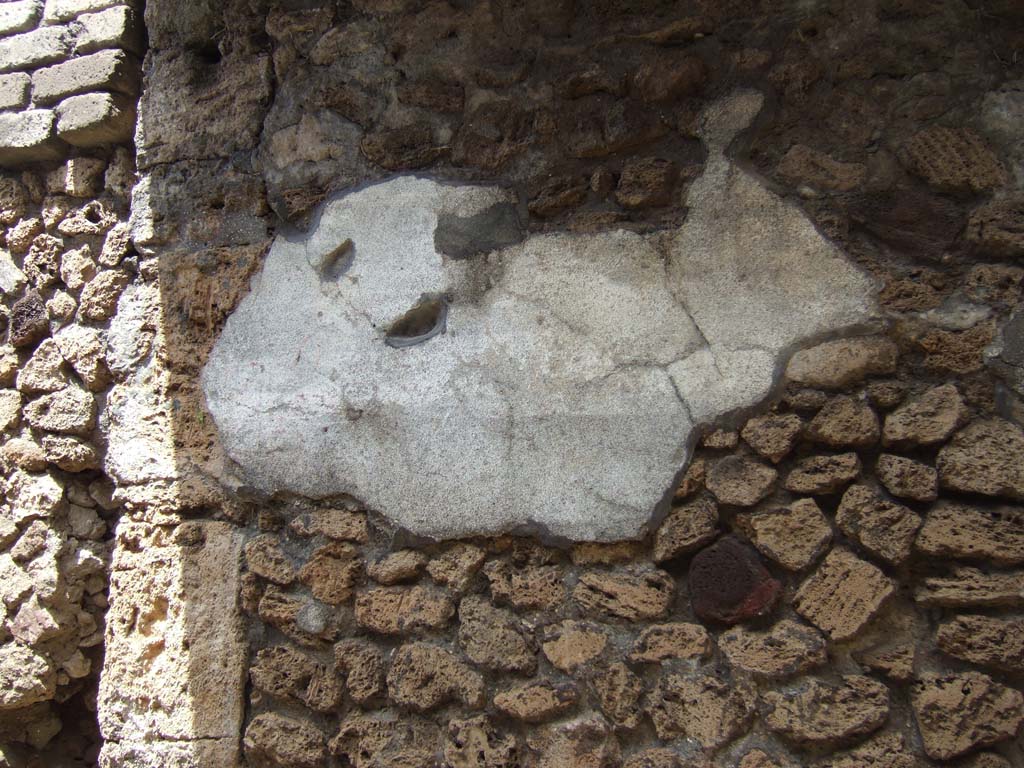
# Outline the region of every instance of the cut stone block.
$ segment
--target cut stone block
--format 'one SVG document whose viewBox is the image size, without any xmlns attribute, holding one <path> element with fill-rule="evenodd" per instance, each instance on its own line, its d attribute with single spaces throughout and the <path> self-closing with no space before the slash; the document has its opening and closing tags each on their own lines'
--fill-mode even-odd
<svg viewBox="0 0 1024 768">
<path fill-rule="evenodd" d="M 32 74 L 33 101 L 37 104 L 51 104 L 70 96 L 91 91 L 111 91 L 133 96 L 138 94 L 140 83 L 140 69 L 136 60 L 124 51 L 106 50 L 41 69 Z"/>
<path fill-rule="evenodd" d="M 70 50 L 73 39 L 69 29 L 63 26 L 42 28 L 0 40 L 0 72 L 5 72 L 29 69 L 58 61 L 66 56 Z"/>
<path fill-rule="evenodd" d="M 15 166 L 31 163 L 58 159 L 62 154 L 62 145 L 53 134 L 54 114 L 51 110 L 33 110 L 16 113 L 0 113 L 0 166 Z"/>
<path fill-rule="evenodd" d="M 68 21 L 82 14 L 102 10 L 119 4 L 118 0 L 46 0 L 43 16 L 43 24 L 55 24 Z"/>
<path fill-rule="evenodd" d="M 144 41 L 138 17 L 132 8 L 124 5 L 118 5 L 100 12 L 81 15 L 78 21 L 81 26 L 76 36 L 75 51 L 80 54 L 89 53 L 110 48 L 119 48 L 141 55 L 144 51 Z"/>
<path fill-rule="evenodd" d="M 20 109 L 28 105 L 31 79 L 29 75 L 24 73 L 14 73 L 0 76 L 0 110 Z"/>
<path fill-rule="evenodd" d="M 75 96 L 62 101 L 57 107 L 57 132 L 61 139 L 75 146 L 86 147 L 130 141 L 134 135 L 135 117 L 134 104 L 126 97 L 104 93 L 95 93 Z"/>
<path fill-rule="evenodd" d="M 19 0 L 15 2 L 5 2 L 0 5 L 0 35 L 9 35 L 20 32 L 25 32 L 34 28 L 39 20 L 43 5 L 42 0 Z"/>
</svg>

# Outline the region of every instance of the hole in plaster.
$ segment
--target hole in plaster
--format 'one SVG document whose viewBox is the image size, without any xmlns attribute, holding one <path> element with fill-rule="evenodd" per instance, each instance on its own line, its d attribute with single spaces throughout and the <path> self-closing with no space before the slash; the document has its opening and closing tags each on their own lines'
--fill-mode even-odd
<svg viewBox="0 0 1024 768">
<path fill-rule="evenodd" d="M 445 297 L 424 295 L 418 302 L 391 326 L 385 337 L 385 343 L 394 348 L 405 348 L 420 344 L 444 332 L 445 330 L 448 305 Z"/>
<path fill-rule="evenodd" d="M 346 273 L 353 263 L 354 257 L 354 245 L 351 239 L 346 239 L 341 245 L 324 256 L 320 262 L 319 273 L 322 281 L 336 281 Z"/>
</svg>

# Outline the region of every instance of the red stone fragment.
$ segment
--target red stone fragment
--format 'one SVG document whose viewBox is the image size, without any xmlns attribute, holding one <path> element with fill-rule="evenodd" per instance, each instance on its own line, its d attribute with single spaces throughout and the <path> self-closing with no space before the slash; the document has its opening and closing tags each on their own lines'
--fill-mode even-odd
<svg viewBox="0 0 1024 768">
<path fill-rule="evenodd" d="M 764 615 L 771 611 L 781 594 L 782 586 L 768 571 L 755 551 L 731 535 L 700 551 L 691 562 L 689 570 L 689 585 L 692 606 L 697 617 L 703 621 L 717 622 L 731 625 Z"/>
</svg>

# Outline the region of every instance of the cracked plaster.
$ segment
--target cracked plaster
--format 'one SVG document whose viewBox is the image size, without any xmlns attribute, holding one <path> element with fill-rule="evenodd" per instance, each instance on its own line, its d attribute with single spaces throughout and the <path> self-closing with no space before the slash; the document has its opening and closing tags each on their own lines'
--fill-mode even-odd
<svg viewBox="0 0 1024 768">
<path fill-rule="evenodd" d="M 760 401 L 769 393 L 782 358 L 800 342 L 862 323 L 873 315 L 873 285 L 797 210 L 725 157 L 725 149 L 762 106 L 760 94 L 742 91 L 711 105 L 702 117 L 702 136 L 709 150 L 705 172 L 688 191 L 689 218 L 677 231 L 644 235 L 623 231 L 534 235 L 501 249 L 457 259 L 436 251 L 438 220 L 466 219 L 515 201 L 505 189 L 448 185 L 413 177 L 398 177 L 329 201 L 308 234 L 278 236 L 250 293 L 230 317 L 203 372 L 203 388 L 226 448 L 247 481 L 267 492 L 284 490 L 315 498 L 350 494 L 417 534 L 438 538 L 532 529 L 575 540 L 611 540 L 638 536 L 686 463 L 696 427 Z M 388 328 L 425 297 L 447 297 L 446 331 L 418 345 L 395 349 L 384 342 Z M 341 270 L 323 262 L 352 240 L 351 263 Z"/>
</svg>

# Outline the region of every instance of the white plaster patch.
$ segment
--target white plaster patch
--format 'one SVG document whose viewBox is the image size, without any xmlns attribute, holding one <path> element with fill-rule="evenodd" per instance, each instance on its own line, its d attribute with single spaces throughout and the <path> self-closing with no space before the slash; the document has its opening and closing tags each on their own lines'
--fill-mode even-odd
<svg viewBox="0 0 1024 768">
<path fill-rule="evenodd" d="M 434 249 L 439 219 L 480 215 L 511 199 L 499 188 L 447 186 L 411 177 L 396 178 L 329 202 L 308 236 L 277 238 L 250 293 L 229 319 L 202 375 L 207 400 L 227 450 L 257 487 L 319 497 L 348 493 L 418 534 L 441 538 L 535 527 L 574 540 L 608 540 L 638 536 L 689 457 L 689 437 L 697 424 L 755 403 L 768 393 L 780 355 L 803 339 L 864 321 L 872 313 L 872 286 L 803 216 L 724 158 L 724 148 L 760 108 L 761 96 L 742 92 L 713 106 L 705 116 L 704 136 L 709 148 L 707 171 L 691 188 L 689 216 L 663 256 L 650 238 L 627 232 L 543 235 L 468 258 L 452 258 Z M 448 303 L 443 332 L 416 345 L 396 348 L 386 343 L 386 332 L 415 305 L 443 295 Z"/>
</svg>

